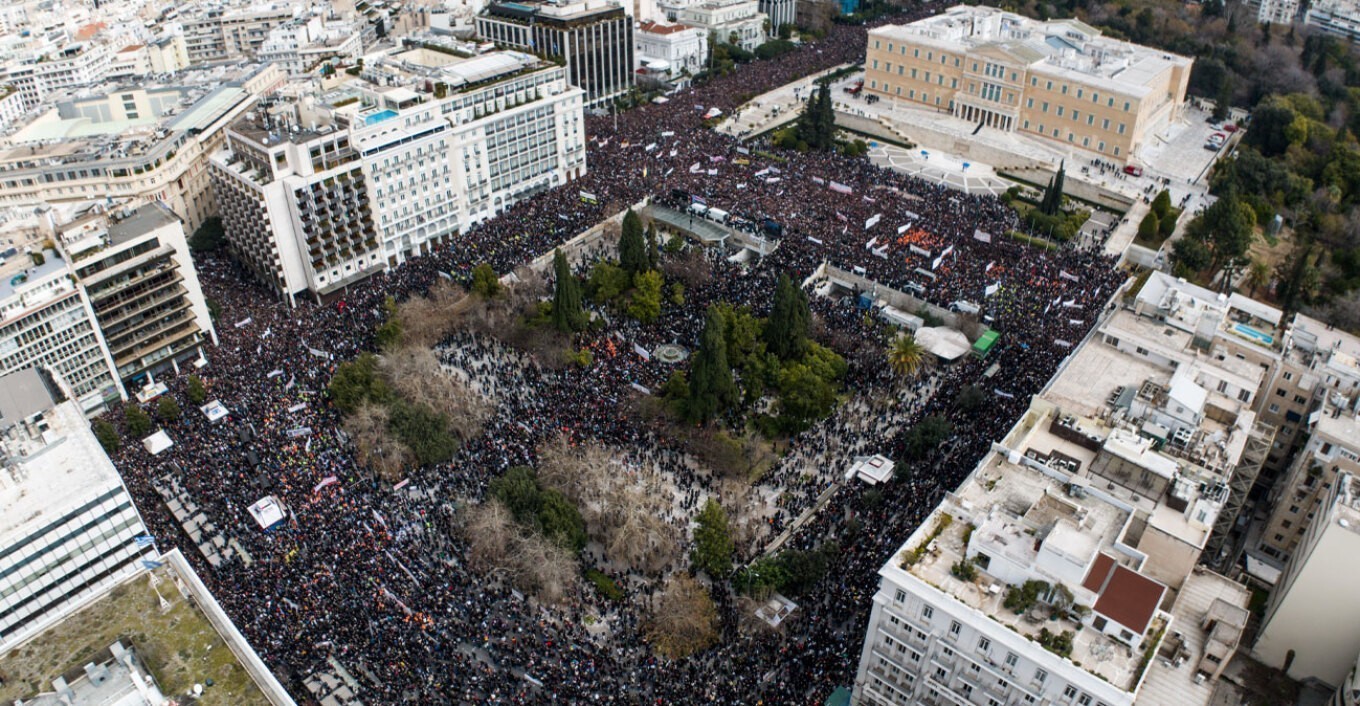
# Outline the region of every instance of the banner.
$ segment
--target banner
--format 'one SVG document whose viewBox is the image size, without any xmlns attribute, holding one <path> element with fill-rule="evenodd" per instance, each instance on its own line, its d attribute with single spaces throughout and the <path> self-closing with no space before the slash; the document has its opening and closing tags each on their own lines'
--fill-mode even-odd
<svg viewBox="0 0 1360 706">
<path fill-rule="evenodd" d="M 984 293 L 985 296 L 989 297 L 993 295 L 998 291 L 1000 287 L 1000 283 L 996 283 L 985 288 Z"/>
<path fill-rule="evenodd" d="M 914 245 L 908 245 L 909 249 L 912 253 L 928 258 L 932 256 L 932 252 L 928 250 L 918 247 Z"/>
<path fill-rule="evenodd" d="M 975 229 L 973 236 L 973 238 L 982 242 L 988 243 L 992 242 L 990 234 L 981 230 Z"/>
<path fill-rule="evenodd" d="M 937 270 L 944 258 L 946 256 L 942 254 L 942 255 L 938 257 L 932 262 L 931 269 L 932 271 Z"/>
<path fill-rule="evenodd" d="M 1003 391 L 998 389 L 994 389 L 994 394 L 1009 399 L 1013 399 L 1015 395 Z"/>
<path fill-rule="evenodd" d="M 873 251 L 873 254 L 881 258 L 887 259 L 888 246 L 886 245 L 882 247 Z"/>
<path fill-rule="evenodd" d="M 593 205 L 598 204 L 598 198 L 592 193 L 584 191 L 579 191 L 580 202 Z"/>
<path fill-rule="evenodd" d="M 853 194 L 853 189 L 849 186 L 833 181 L 829 182 L 829 188 L 834 192 L 844 194 Z"/>
<path fill-rule="evenodd" d="M 848 218 L 845 215 L 838 211 L 836 211 L 835 216 L 839 221 L 844 222 L 848 222 Z"/>
<path fill-rule="evenodd" d="M 865 229 L 867 230 L 871 228 L 875 225 L 880 221 L 882 217 L 881 212 L 871 217 L 865 221 Z"/>
<path fill-rule="evenodd" d="M 307 347 L 308 352 L 312 355 L 318 357 L 330 360 L 333 357 L 328 353 L 311 347 Z"/>
<path fill-rule="evenodd" d="M 650 361 L 651 359 L 651 354 L 644 348 L 635 342 L 633 345 L 634 352 L 644 359 Z"/>
<path fill-rule="evenodd" d="M 699 162 L 695 162 L 689 169 L 690 173 L 699 173 L 702 169 L 701 165 Z"/>
<path fill-rule="evenodd" d="M 1060 270 L 1059 276 L 1063 279 L 1066 279 L 1070 281 L 1079 282 L 1080 278 L 1067 272 L 1064 270 Z"/>
<path fill-rule="evenodd" d="M 898 227 L 897 232 L 900 235 L 908 230 L 912 225 L 912 221 Z"/>
<path fill-rule="evenodd" d="M 749 149 L 744 147 L 737 147 L 736 152 L 743 155 L 750 155 L 751 153 Z M 675 133 L 671 133 L 672 135 Z"/>
<path fill-rule="evenodd" d="M 1084 325 L 1084 320 L 1069 320 L 1069 324 L 1073 326 L 1080 326 Z"/>
<path fill-rule="evenodd" d="M 706 200 L 702 197 L 698 195 L 691 195 L 691 203 L 697 203 L 702 205 L 706 205 Z M 697 162 L 695 166 L 699 165 Z"/>
<path fill-rule="evenodd" d="M 325 478 L 317 485 L 313 488 L 313 493 L 316 493 L 328 486 L 340 482 L 337 476 L 332 475 Z"/>
<path fill-rule="evenodd" d="M 657 143 L 651 143 L 645 146 L 644 151 L 649 152 L 656 150 L 658 146 Z"/>
<path fill-rule="evenodd" d="M 240 321 L 236 322 L 235 327 L 239 329 L 252 323 L 252 317 L 248 317 Z"/>
<path fill-rule="evenodd" d="M 308 427 L 300 427 L 288 430 L 285 433 L 288 438 L 295 438 L 303 436 L 311 436 L 312 430 Z"/>
<path fill-rule="evenodd" d="M 642 393 L 650 396 L 652 394 L 650 390 L 646 387 L 634 382 L 635 383 L 630 383 L 630 387 Z"/>
<path fill-rule="evenodd" d="M 879 238 L 876 236 L 870 240 L 866 245 L 866 249 L 873 249 L 873 247 Z"/>
<path fill-rule="evenodd" d="M 287 410 L 290 413 L 294 413 L 302 410 L 308 408 L 308 403 L 301 403 L 290 406 Z"/>
<path fill-rule="evenodd" d="M 994 261 L 990 261 L 986 267 L 985 266 L 984 273 L 991 271 L 990 270 L 994 266 L 995 262 Z"/>
<path fill-rule="evenodd" d="M 1055 339 L 1054 343 L 1062 347 L 1067 348 L 1071 348 L 1072 344 L 1066 340 L 1060 339 Z"/>
<path fill-rule="evenodd" d="M 815 176 L 810 179 L 815 183 L 821 185 L 825 185 L 826 183 L 825 179 Z"/>
<path fill-rule="evenodd" d="M 719 173 L 717 169 L 710 169 L 706 171 L 709 176 L 715 176 Z"/>
<path fill-rule="evenodd" d="M 866 268 L 859 266 L 854 266 L 852 269 L 853 273 L 862 276 L 866 276 L 867 272 Z"/>
<path fill-rule="evenodd" d="M 811 236 L 807 236 L 808 241 L 818 245 L 822 245 L 824 241 Z"/>
<path fill-rule="evenodd" d="M 270 379 L 281 376 L 285 372 L 280 369 L 276 369 L 267 374 L 267 378 Z"/>
</svg>

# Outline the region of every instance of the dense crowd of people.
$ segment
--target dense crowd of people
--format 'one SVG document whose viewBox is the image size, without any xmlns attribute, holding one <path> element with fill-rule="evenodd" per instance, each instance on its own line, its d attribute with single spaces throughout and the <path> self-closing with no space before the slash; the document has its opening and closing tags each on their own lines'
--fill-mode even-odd
<svg viewBox="0 0 1360 706">
<path fill-rule="evenodd" d="M 1095 320 L 1120 278 L 1097 247 L 1049 252 L 1006 239 L 1015 214 L 992 198 L 964 194 L 835 154 L 770 154 L 768 144 L 741 145 L 702 124 L 711 106 L 727 112 L 764 91 L 864 56 L 865 29 L 838 24 L 826 38 L 771 61 L 753 62 L 659 104 L 590 120 L 589 174 L 574 184 L 535 196 L 461 236 L 446 248 L 352 287 L 339 301 L 290 307 L 246 283 L 242 268 L 215 255 L 198 262 L 204 288 L 220 307 L 218 344 L 201 374 L 231 415 L 215 423 L 192 408 L 165 426 L 175 446 L 155 457 L 128 439 L 115 459 L 162 549 L 180 545 L 254 647 L 300 700 L 308 695 L 302 681 L 337 664 L 356 680 L 362 703 L 817 703 L 853 679 L 878 569 L 942 495 L 966 477 L 993 439 L 1000 438 Z M 660 429 L 628 417 L 623 399 L 662 382 L 674 365 L 633 355 L 631 345 L 696 344 L 707 304 L 725 300 L 764 313 L 781 272 L 801 282 L 824 262 L 896 289 L 914 289 L 936 305 L 976 302 L 1005 338 L 986 362 L 968 358 L 904 386 L 878 357 L 854 359 L 846 384 L 855 399 L 793 441 L 791 450 L 760 483 L 771 503 L 758 544 L 770 542 L 829 488 L 837 511 L 820 513 L 791 535 L 787 545 L 809 549 L 833 538 L 841 547 L 833 568 L 781 632 L 739 635 L 734 598 L 720 581 L 711 587 L 723 627 L 722 644 L 680 662 L 657 659 L 641 636 L 637 609 L 607 606 L 586 591 L 550 609 L 467 569 L 466 544 L 455 529 L 459 503 L 484 497 L 489 482 L 514 465 L 534 464 L 536 447 L 560 435 L 605 444 L 658 465 L 679 490 L 682 514 L 714 491 L 709 477 L 682 458 Z M 444 274 L 466 281 L 480 262 L 506 273 L 645 197 L 683 210 L 700 201 L 770 227 L 779 247 L 748 267 L 709 255 L 713 275 L 652 326 L 624 320 L 584 336 L 585 345 L 610 348 L 587 367 L 546 368 L 488 338 L 459 332 L 438 347 L 444 363 L 464 371 L 496 406 L 491 417 L 450 462 L 412 471 L 408 484 L 390 488 L 357 464 L 324 391 L 338 364 L 370 348 L 385 298 L 421 294 Z M 900 458 L 909 426 L 930 414 L 954 419 L 955 434 L 887 492 L 870 495 L 834 480 L 854 455 L 874 452 Z M 172 476 L 245 553 L 217 567 L 208 567 L 157 496 L 154 483 Z M 882 332 L 851 299 L 811 298 L 824 328 L 862 348 L 882 350 Z M 260 532 L 247 507 L 272 493 L 288 508 L 287 520 Z M 960 388 L 981 384 L 989 394 L 982 411 L 963 415 L 955 403 Z M 590 634 L 586 614 L 610 613 L 606 637 Z M 185 400 L 185 380 L 175 379 L 169 393 Z M 599 203 L 582 203 L 578 191 L 592 192 Z M 1001 372 L 984 380 L 983 371 L 995 363 Z"/>
</svg>

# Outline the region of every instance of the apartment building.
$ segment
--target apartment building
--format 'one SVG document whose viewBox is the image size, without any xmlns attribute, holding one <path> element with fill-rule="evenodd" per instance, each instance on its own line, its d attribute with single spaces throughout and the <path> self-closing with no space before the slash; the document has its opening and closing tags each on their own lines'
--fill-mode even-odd
<svg viewBox="0 0 1360 706">
<path fill-rule="evenodd" d="M 1281 359 L 1271 378 L 1262 411 L 1291 434 L 1273 451 L 1275 464 L 1285 467 L 1270 494 L 1271 513 L 1260 538 L 1260 552 L 1282 562 L 1300 545 L 1303 535 L 1340 470 L 1360 475 L 1360 437 L 1355 437 L 1354 414 L 1350 401 L 1360 390 L 1360 339 L 1302 314 L 1296 315 L 1284 335 Z"/>
<path fill-rule="evenodd" d="M 1272 593 L 1253 652 L 1262 662 L 1284 670 L 1296 680 L 1314 679 L 1334 687 L 1343 685 L 1356 663 L 1355 655 L 1360 653 L 1360 595 L 1353 589 L 1354 558 L 1360 554 L 1360 478 L 1342 471 L 1328 490 L 1317 516 L 1309 525 L 1299 546 L 1293 553 Z"/>
<path fill-rule="evenodd" d="M 585 91 L 585 100 L 588 107 L 600 105 L 628 91 L 632 87 L 634 63 L 633 36 L 634 23 L 617 0 L 575 0 L 571 2 L 553 3 L 528 0 L 524 2 L 492 2 L 476 19 L 476 35 L 498 46 L 560 58 L 566 66 L 568 83 Z"/>
<path fill-rule="evenodd" d="M 261 61 L 277 65 L 292 76 L 302 75 L 314 71 L 325 61 L 334 59 L 346 62 L 353 62 L 359 58 L 363 49 L 359 31 L 353 22 L 323 22 L 321 17 L 315 16 L 306 21 L 298 20 L 283 24 L 271 30 L 258 52 Z"/>
<path fill-rule="evenodd" d="M 1261 24 L 1291 24 L 1299 18 L 1301 3 L 1297 0 L 1249 0 L 1245 5 L 1256 13 L 1257 22 Z"/>
<path fill-rule="evenodd" d="M 1360 3 L 1355 0 L 1319 0 L 1309 4 L 1303 16 L 1304 24 L 1319 31 L 1337 36 L 1352 41 L 1360 39 Z"/>
<path fill-rule="evenodd" d="M 152 74 L 173 73 L 189 67 L 189 63 L 185 41 L 182 35 L 171 35 L 143 44 L 134 44 L 123 47 L 113 54 L 106 76 L 110 79 L 127 79 L 145 77 Z"/>
<path fill-rule="evenodd" d="M 456 234 L 534 194 L 562 184 L 586 173 L 581 90 L 568 86 L 566 69 L 521 52 L 479 52 L 475 46 L 462 45 L 463 56 L 420 47 L 396 49 L 385 57 L 368 57 L 361 79 L 306 101 L 279 101 L 263 106 L 229 128 L 227 147 L 212 157 L 213 181 L 231 247 L 258 277 L 291 302 L 303 291 L 322 297 L 453 239 Z"/>
<path fill-rule="evenodd" d="M 720 43 L 734 45 L 750 52 L 767 40 L 766 25 L 769 18 L 760 9 L 760 4 L 754 0 L 708 0 L 704 2 L 686 5 L 678 10 L 677 22 L 697 28 Z"/>
<path fill-rule="evenodd" d="M 162 202 L 184 220 L 187 232 L 193 232 L 205 219 L 217 214 L 207 178 L 207 156 L 224 142 L 224 126 L 249 109 L 258 96 L 278 86 L 286 77 L 278 67 L 248 65 L 215 67 L 181 72 L 173 82 L 162 86 L 141 81 L 130 84 L 110 84 L 57 101 L 54 107 L 37 115 L 7 139 L 8 146 L 0 149 L 0 207 L 71 203 L 95 200 Z"/>
<path fill-rule="evenodd" d="M 141 207 L 94 211 L 57 228 L 57 240 L 89 302 L 118 374 L 126 389 L 140 389 L 155 375 L 202 358 L 204 345 L 216 342 L 215 330 L 192 262 L 181 220 L 160 204 L 149 204 Z"/>
<path fill-rule="evenodd" d="M 861 704 L 1185 704 L 1209 704 L 1216 679 L 1239 646 L 1247 616 L 1247 588 L 1200 565 L 1202 553 L 1235 526 L 1247 490 L 1270 444 L 1272 430 L 1258 423 L 1252 408 L 1266 369 L 1234 355 L 1213 355 L 1228 310 L 1227 301 L 1179 301 L 1178 281 L 1154 275 L 1129 305 L 1107 314 L 1084 345 L 1079 345 L 1008 435 L 997 443 L 966 482 L 942 503 L 882 569 L 855 686 L 855 701 Z"/>
<path fill-rule="evenodd" d="M 0 88 L 0 131 L 20 121 L 26 110 L 22 95 L 12 87 Z"/>
<path fill-rule="evenodd" d="M 42 368 L 54 374 L 86 411 L 97 410 L 109 402 L 125 397 L 124 390 L 103 340 L 93 311 L 81 288 L 73 280 L 68 263 L 56 249 L 44 249 L 45 232 L 35 227 L 14 252 L 8 253 L 0 267 L 0 375 L 31 368 Z M 11 231 L 17 238 L 21 233 Z"/>
<path fill-rule="evenodd" d="M 45 53 L 28 62 L 11 67 L 6 80 L 20 93 L 26 106 L 30 108 L 37 106 L 50 94 L 66 89 L 96 83 L 105 79 L 111 60 L 111 53 L 105 45 L 86 42 L 77 42 L 65 46 L 58 50 Z"/>
<path fill-rule="evenodd" d="M 0 377 L 0 444 L 4 451 L 4 468 L 0 472 L 0 650 L 10 647 L 68 614 L 82 599 L 100 592 L 142 568 L 141 560 L 155 555 L 142 520 L 114 466 L 98 442 L 76 401 L 65 399 L 59 385 L 38 370 L 29 369 Z"/>
<path fill-rule="evenodd" d="M 1097 30 L 1077 20 L 1038 21 L 992 7 L 957 5 L 938 15 L 911 24 L 886 26 L 870 30 L 866 60 L 866 92 L 903 104 L 948 113 L 978 126 L 1042 139 L 1126 163 L 1151 136 L 1181 115 L 1193 59 L 1104 37 Z"/>
</svg>

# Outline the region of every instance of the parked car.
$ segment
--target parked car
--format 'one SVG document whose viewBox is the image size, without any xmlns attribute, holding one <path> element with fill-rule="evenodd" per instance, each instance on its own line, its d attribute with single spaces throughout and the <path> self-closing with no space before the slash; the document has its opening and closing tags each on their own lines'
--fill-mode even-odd
<svg viewBox="0 0 1360 706">
<path fill-rule="evenodd" d="M 1234 123 L 1230 123 L 1223 126 L 1223 130 L 1228 133 L 1234 133 L 1240 128 Z"/>
<path fill-rule="evenodd" d="M 1129 164 L 1124 167 L 1124 172 L 1131 176 L 1138 177 L 1142 176 L 1143 172 L 1142 168 L 1138 166 Z"/>
</svg>

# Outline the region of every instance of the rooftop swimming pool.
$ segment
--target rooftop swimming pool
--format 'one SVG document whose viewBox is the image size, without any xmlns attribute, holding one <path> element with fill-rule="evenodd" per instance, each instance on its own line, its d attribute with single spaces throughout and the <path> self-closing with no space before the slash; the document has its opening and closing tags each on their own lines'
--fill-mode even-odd
<svg viewBox="0 0 1360 706">
<path fill-rule="evenodd" d="M 1245 324 L 1238 323 L 1234 325 L 1234 331 L 1245 337 L 1265 346 L 1269 346 L 1273 344 L 1273 337 L 1252 327 Z"/>
<path fill-rule="evenodd" d="M 388 109 L 387 109 L 365 117 L 364 122 L 366 126 L 375 124 L 397 116 L 398 112 Z"/>
</svg>

